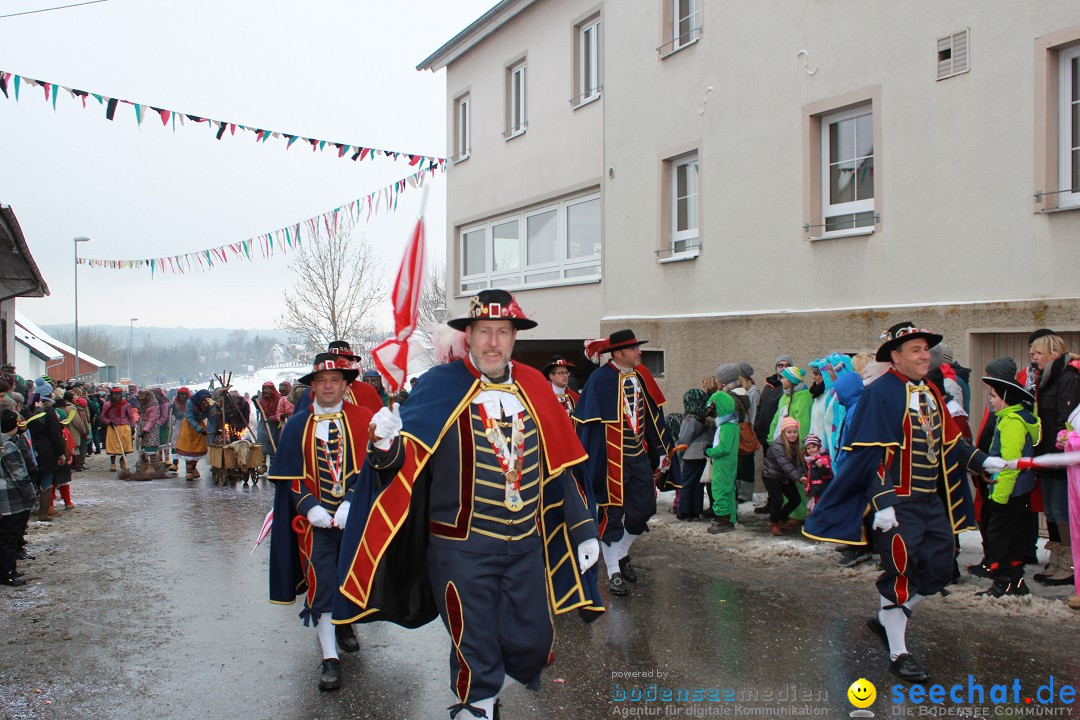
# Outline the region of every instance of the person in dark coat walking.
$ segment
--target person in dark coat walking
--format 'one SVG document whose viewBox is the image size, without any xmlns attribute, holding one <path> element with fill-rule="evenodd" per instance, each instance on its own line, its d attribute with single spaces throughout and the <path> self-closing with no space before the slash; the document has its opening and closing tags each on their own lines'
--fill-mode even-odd
<svg viewBox="0 0 1080 720">
<path fill-rule="evenodd" d="M 60 422 L 51 401 L 42 399 L 36 392 L 31 402 L 27 404 L 23 411 L 38 465 L 39 505 L 39 520 L 48 521 L 59 514 L 51 507 L 56 493 L 55 478 L 57 473 L 65 468 L 67 463 L 66 446 L 62 434 Z"/>
</svg>

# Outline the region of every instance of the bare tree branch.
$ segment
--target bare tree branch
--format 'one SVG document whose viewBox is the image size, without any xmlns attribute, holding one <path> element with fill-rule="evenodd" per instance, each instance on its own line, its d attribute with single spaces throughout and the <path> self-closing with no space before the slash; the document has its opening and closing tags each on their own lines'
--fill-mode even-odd
<svg viewBox="0 0 1080 720">
<path fill-rule="evenodd" d="M 289 332 L 312 352 L 322 351 L 331 340 L 346 339 L 356 346 L 360 337 L 371 334 L 373 312 L 386 298 L 387 283 L 382 269 L 373 256 L 372 250 L 363 234 L 357 239 L 352 238 L 354 227 L 353 222 L 342 220 L 328 235 L 326 227 L 315 227 L 315 235 L 307 239 L 298 254 L 294 255 L 292 265 L 298 280 L 291 289 L 283 293 L 286 309 L 276 320 L 276 327 Z"/>
</svg>

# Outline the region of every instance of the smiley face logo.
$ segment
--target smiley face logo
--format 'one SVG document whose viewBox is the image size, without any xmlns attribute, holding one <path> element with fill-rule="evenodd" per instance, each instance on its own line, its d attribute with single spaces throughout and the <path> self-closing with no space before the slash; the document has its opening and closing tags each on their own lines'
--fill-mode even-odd
<svg viewBox="0 0 1080 720">
<path fill-rule="evenodd" d="M 876 698 L 876 689 L 873 684 L 864 678 L 858 678 L 848 689 L 847 696 L 852 705 L 857 708 L 864 709 L 873 704 Z"/>
</svg>

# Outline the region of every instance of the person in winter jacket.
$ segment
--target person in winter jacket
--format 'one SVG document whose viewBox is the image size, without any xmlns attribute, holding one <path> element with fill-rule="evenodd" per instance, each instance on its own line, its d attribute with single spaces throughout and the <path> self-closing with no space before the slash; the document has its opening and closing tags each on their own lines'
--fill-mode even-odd
<svg viewBox="0 0 1080 720">
<path fill-rule="evenodd" d="M 20 586 L 27 584 L 17 571 L 17 558 L 22 547 L 22 538 L 29 520 L 35 501 L 33 485 L 19 448 L 13 439 L 19 430 L 20 417 L 13 410 L 5 409 L 0 413 L 0 489 L 0 585 Z"/>
<path fill-rule="evenodd" d="M 52 507 L 56 492 L 54 481 L 57 470 L 67 464 L 66 448 L 59 419 L 51 401 L 43 401 L 40 395 L 35 393 L 23 410 L 25 421 L 38 466 L 39 508 L 38 520 L 49 521 L 59 514 Z"/>
<path fill-rule="evenodd" d="M 1034 470 L 1019 470 L 1008 467 L 994 474 L 989 483 L 988 501 L 981 510 L 987 515 L 986 551 L 990 576 L 994 582 L 992 588 L 977 595 L 995 597 L 1030 594 L 1024 580 L 1024 559 L 1027 549 L 1028 515 L 1030 511 L 1030 494 L 1035 484 Z M 1036 398 L 1013 381 L 985 376 L 982 381 L 989 386 L 989 397 L 996 421 L 990 452 L 1006 461 L 1031 456 L 1041 437 L 1040 421 L 1032 412 Z"/>
<path fill-rule="evenodd" d="M 1056 443 L 1057 434 L 1066 428 L 1066 422 L 1071 413 L 1080 403 L 1080 362 L 1068 353 L 1063 339 L 1056 335 L 1046 335 L 1036 339 L 1031 346 L 1031 357 L 1041 371 L 1036 390 L 1037 412 L 1042 428 L 1042 439 L 1035 449 L 1035 455 L 1059 452 Z M 1036 581 L 1049 585 L 1067 585 L 1073 583 L 1073 573 L 1068 511 L 1067 477 L 1064 468 L 1039 468 L 1036 473 L 1040 486 L 1043 504 L 1043 512 L 1048 526 L 1055 524 L 1059 542 L 1053 542 L 1054 538 L 1047 544 L 1051 551 L 1050 566 L 1046 572 L 1034 575 Z"/>
<path fill-rule="evenodd" d="M 685 446 L 680 455 L 683 485 L 678 494 L 677 519 L 690 521 L 700 518 L 703 508 L 703 488 L 701 480 L 706 464 L 704 451 L 712 436 L 706 424 L 706 410 L 707 398 L 704 391 L 696 388 L 687 391 L 683 396 L 684 414 L 680 423 L 676 444 L 677 448 Z M 675 414 L 668 414 L 669 419 Z"/>
<path fill-rule="evenodd" d="M 783 391 L 778 403 L 777 410 L 772 420 L 768 436 L 770 444 L 780 437 L 780 422 L 787 417 L 792 417 L 798 422 L 800 431 L 799 447 L 809 432 L 811 407 L 813 400 L 811 392 L 802 384 L 806 374 L 800 367 L 792 366 L 786 368 L 780 373 Z"/>
<path fill-rule="evenodd" d="M 774 374 L 766 377 L 764 387 L 761 389 L 754 420 L 754 430 L 763 449 L 767 448 L 772 439 L 771 434 L 772 425 L 783 390 L 781 375 L 784 369 L 793 366 L 791 355 L 781 354 L 776 358 Z"/>
<path fill-rule="evenodd" d="M 823 492 L 833 477 L 832 465 L 828 453 L 822 448 L 822 442 L 819 437 L 813 434 L 808 434 L 804 442 L 806 471 L 806 494 L 808 498 L 808 514 L 812 511 L 813 505 Z"/>
<path fill-rule="evenodd" d="M 800 504 L 803 498 L 798 488 L 806 483 L 803 449 L 800 439 L 800 429 L 798 420 L 786 416 L 780 423 L 780 432 L 776 440 L 767 448 L 762 468 L 762 478 L 768 492 L 769 501 L 770 531 L 774 536 L 783 535 L 783 530 L 795 527 L 797 523 L 788 519 L 790 515 Z"/>
<path fill-rule="evenodd" d="M 735 479 L 737 473 L 738 449 L 740 430 L 734 399 L 727 392 L 719 391 L 710 396 L 709 405 L 716 407 L 716 427 L 711 447 L 705 449 L 705 455 L 712 460 L 712 472 L 711 481 L 713 501 L 712 507 L 715 517 L 708 530 L 712 534 L 727 532 L 734 529 L 737 516 L 737 507 Z"/>
</svg>

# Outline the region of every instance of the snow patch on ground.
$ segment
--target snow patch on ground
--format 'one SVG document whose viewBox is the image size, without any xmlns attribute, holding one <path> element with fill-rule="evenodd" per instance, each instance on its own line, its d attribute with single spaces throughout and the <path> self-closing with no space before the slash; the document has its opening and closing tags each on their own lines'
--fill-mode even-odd
<svg viewBox="0 0 1080 720">
<path fill-rule="evenodd" d="M 708 534 L 708 521 L 679 521 L 670 510 L 675 492 L 665 492 L 658 496 L 657 513 L 649 522 L 650 531 L 705 551 L 719 553 L 768 567 L 790 566 L 794 573 L 811 573 L 817 576 L 866 585 L 868 592 L 874 592 L 873 584 L 880 573 L 876 558 L 852 568 L 842 568 L 838 564 L 840 545 L 812 540 L 802 535 L 801 529 L 786 531 L 783 536 L 775 537 L 770 534 L 767 516 L 753 513 L 754 507 L 765 504 L 765 493 L 755 494 L 753 501 L 738 505 L 738 522 L 734 531 L 714 535 Z M 991 581 L 969 575 L 964 568 L 979 562 L 982 556 L 981 537 L 977 531 L 967 531 L 960 535 L 961 550 L 958 560 L 962 572 L 960 583 L 949 586 L 949 596 L 938 599 L 943 606 L 965 613 L 976 611 L 1007 617 L 1038 617 L 1065 622 L 1077 622 L 1080 613 L 1067 607 L 1064 600 L 1074 593 L 1073 586 L 1045 587 L 1031 579 L 1034 574 L 1042 571 L 1042 566 L 1028 565 L 1025 573 L 1033 595 L 1025 597 L 987 598 L 975 594 L 990 587 Z M 1043 548 L 1041 539 L 1038 557 L 1044 564 L 1050 555 Z"/>
</svg>

